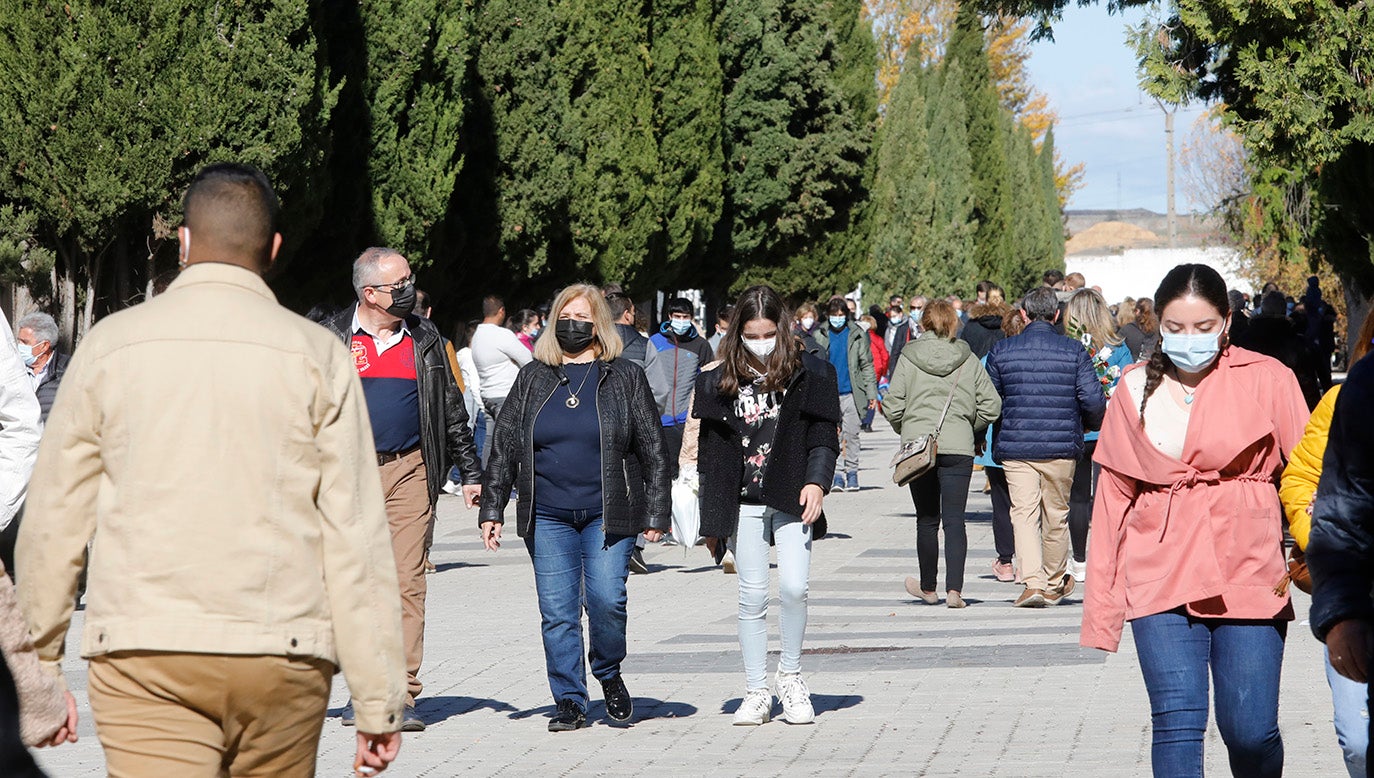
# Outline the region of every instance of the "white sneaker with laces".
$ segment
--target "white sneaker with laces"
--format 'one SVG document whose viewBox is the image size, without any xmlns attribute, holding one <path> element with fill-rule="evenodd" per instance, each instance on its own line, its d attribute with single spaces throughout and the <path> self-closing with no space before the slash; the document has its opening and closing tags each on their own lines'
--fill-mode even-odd
<svg viewBox="0 0 1374 778">
<path fill-rule="evenodd" d="M 814 722 L 815 715 L 808 689 L 800 673 L 785 673 L 778 671 L 775 681 L 778 696 L 783 706 L 783 715 L 788 724 L 809 724 Z"/>
<path fill-rule="evenodd" d="M 461 495 L 461 485 L 453 480 L 448 480 L 442 488 L 442 491 L 450 495 Z"/>
<path fill-rule="evenodd" d="M 737 726 L 756 726 L 768 722 L 771 716 L 773 697 L 772 693 L 766 689 L 749 689 L 735 714 L 733 724 Z"/>
</svg>

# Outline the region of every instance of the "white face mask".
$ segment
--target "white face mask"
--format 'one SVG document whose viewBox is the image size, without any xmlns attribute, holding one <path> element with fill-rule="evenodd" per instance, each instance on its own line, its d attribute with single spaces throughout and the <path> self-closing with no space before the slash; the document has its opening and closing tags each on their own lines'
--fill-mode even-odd
<svg viewBox="0 0 1374 778">
<path fill-rule="evenodd" d="M 759 340 L 746 338 L 742 340 L 745 347 L 756 356 L 762 358 L 771 355 L 776 347 L 776 337 Z"/>
<path fill-rule="evenodd" d="M 865 321 L 860 321 L 858 324 L 863 330 L 868 331 L 871 329 L 871 325 Z"/>
<path fill-rule="evenodd" d="M 801 318 L 801 323 L 804 329 L 809 330 L 812 328 L 815 323 L 815 318 L 809 316 Z"/>
</svg>

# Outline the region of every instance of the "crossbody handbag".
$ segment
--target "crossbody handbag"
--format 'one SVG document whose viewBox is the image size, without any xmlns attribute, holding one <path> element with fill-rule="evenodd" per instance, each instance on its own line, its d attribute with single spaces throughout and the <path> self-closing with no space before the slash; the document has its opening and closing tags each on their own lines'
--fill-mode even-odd
<svg viewBox="0 0 1374 778">
<path fill-rule="evenodd" d="M 935 466 L 938 449 L 937 440 L 959 384 L 959 379 L 969 360 L 967 358 L 959 367 L 935 429 L 933 433 L 921 436 L 901 446 L 894 456 L 891 463 L 894 468 L 893 481 L 900 486 L 906 486 L 912 481 L 930 471 Z"/>
</svg>

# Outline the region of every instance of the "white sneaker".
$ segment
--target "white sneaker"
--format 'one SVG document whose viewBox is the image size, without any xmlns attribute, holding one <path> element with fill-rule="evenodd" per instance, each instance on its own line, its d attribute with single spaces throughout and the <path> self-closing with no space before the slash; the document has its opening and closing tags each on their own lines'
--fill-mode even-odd
<svg viewBox="0 0 1374 778">
<path fill-rule="evenodd" d="M 734 726 L 757 726 L 770 721 L 773 697 L 769 689 L 749 689 L 735 714 L 733 722 Z"/>
<path fill-rule="evenodd" d="M 442 491 L 450 495 L 461 495 L 461 485 L 453 480 L 448 480 L 442 488 Z"/>
<path fill-rule="evenodd" d="M 815 715 L 808 689 L 800 673 L 787 674 L 780 671 L 776 674 L 775 682 L 778 696 L 783 706 L 783 715 L 788 724 L 809 724 L 814 722 Z"/>
<path fill-rule="evenodd" d="M 1086 562 L 1078 562 L 1070 559 L 1068 567 L 1070 573 L 1079 584 L 1086 580 Z"/>
</svg>

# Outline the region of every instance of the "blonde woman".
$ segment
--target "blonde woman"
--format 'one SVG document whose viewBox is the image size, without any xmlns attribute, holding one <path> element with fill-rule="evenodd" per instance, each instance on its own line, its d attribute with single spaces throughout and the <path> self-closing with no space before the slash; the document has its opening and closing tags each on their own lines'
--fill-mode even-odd
<svg viewBox="0 0 1374 778">
<path fill-rule="evenodd" d="M 554 323 L 535 341 L 534 361 L 522 368 L 498 415 L 480 515 L 481 534 L 487 550 L 498 550 L 511 486 L 518 488 L 517 529 L 533 561 L 549 684 L 557 709 L 548 726 L 553 733 L 586 727 L 588 702 L 581 617 L 584 606 L 588 617 L 591 670 L 602 686 L 607 716 L 620 723 L 631 719 L 634 707 L 619 670 L 626 653 L 627 579 L 636 536 L 642 532 L 653 543 L 670 527 L 669 462 L 657 408 L 642 368 L 620 357 L 622 344 L 601 291 L 583 283 L 564 289 L 555 299 L 549 318 Z"/>
<path fill-rule="evenodd" d="M 1082 343 L 1088 353 L 1105 395 L 1109 399 L 1123 371 L 1136 360 L 1119 335 L 1108 306 L 1101 294 L 1091 289 L 1080 289 L 1067 302 L 1065 331 L 1068 336 Z M 1100 467 L 1092 462 L 1100 433 L 1095 431 L 1084 434 L 1085 445 L 1076 467 L 1070 497 L 1069 526 L 1072 554 L 1070 570 L 1076 580 L 1083 581 L 1086 576 L 1086 548 Z"/>
</svg>

